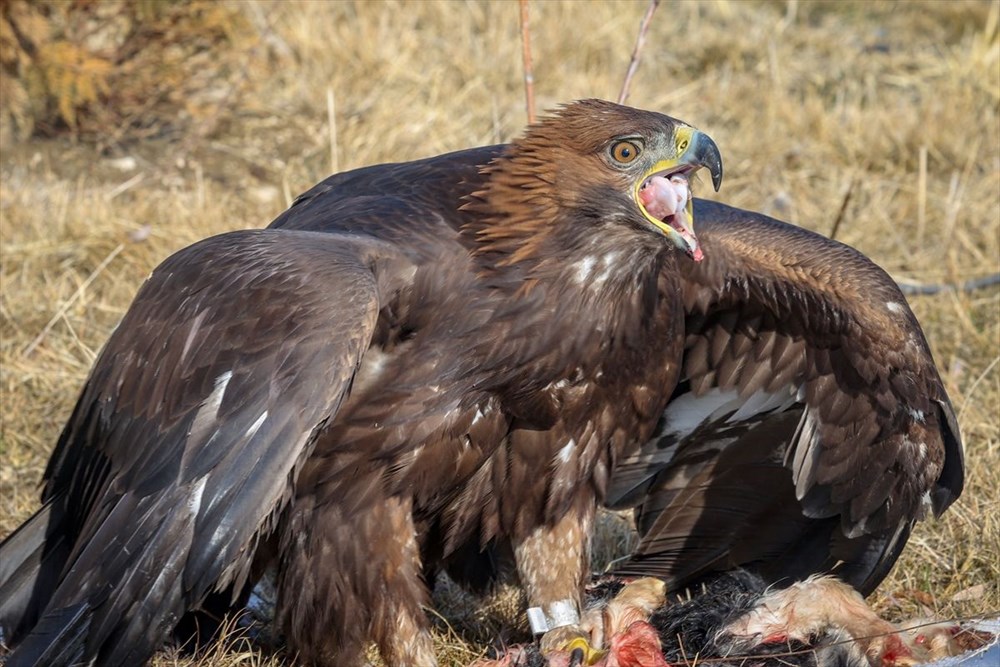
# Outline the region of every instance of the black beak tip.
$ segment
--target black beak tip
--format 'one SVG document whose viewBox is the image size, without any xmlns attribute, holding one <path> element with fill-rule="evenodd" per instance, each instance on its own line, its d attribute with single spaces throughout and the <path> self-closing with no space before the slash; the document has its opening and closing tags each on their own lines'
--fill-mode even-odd
<svg viewBox="0 0 1000 667">
<path fill-rule="evenodd" d="M 711 175 L 713 186 L 716 193 L 720 190 L 723 178 L 723 167 L 722 167 L 721 158 L 711 169 Z"/>
<path fill-rule="evenodd" d="M 723 178 L 723 167 L 721 154 L 716 143 L 706 134 L 699 132 L 698 141 L 698 157 L 701 165 L 708 169 L 711 175 L 713 185 L 716 192 L 720 190 Z"/>
<path fill-rule="evenodd" d="M 686 156 L 689 162 L 706 169 L 710 172 L 715 191 L 719 192 L 723 178 L 723 165 L 720 151 L 713 139 L 703 132 L 694 129 L 692 144 L 687 150 Z"/>
</svg>

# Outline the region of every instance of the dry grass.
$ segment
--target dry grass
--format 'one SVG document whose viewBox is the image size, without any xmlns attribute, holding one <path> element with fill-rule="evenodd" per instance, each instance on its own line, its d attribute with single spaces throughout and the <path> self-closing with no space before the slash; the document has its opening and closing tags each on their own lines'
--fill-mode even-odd
<svg viewBox="0 0 1000 667">
<path fill-rule="evenodd" d="M 207 136 L 193 132 L 194 140 L 123 143 L 104 153 L 59 139 L 4 145 L 0 170 L 2 253 L 0 317 L 0 387 L 2 391 L 0 534 L 8 533 L 33 510 L 45 461 L 92 361 L 145 275 L 170 252 L 214 232 L 265 225 L 295 195 L 329 173 L 331 162 L 328 90 L 334 93 L 338 167 L 344 169 L 506 140 L 521 129 L 524 117 L 517 2 L 325 3 L 235 5 L 248 18 L 253 94 L 240 107 L 224 109 Z M 634 106 L 664 110 L 709 131 L 725 153 L 727 178 L 719 198 L 828 233 L 850 182 L 857 181 L 838 236 L 864 251 L 898 278 L 952 282 L 1000 270 L 1000 49 L 997 2 L 746 2 L 664 3 L 653 22 L 629 100 Z M 966 493 L 942 521 L 920 525 L 898 566 L 873 599 L 891 617 L 926 612 L 957 618 L 1000 609 L 1000 293 L 996 287 L 974 293 L 912 298 L 959 414 L 969 463 Z M 575 97 L 616 97 L 646 2 L 617 4 L 538 2 L 531 5 L 535 91 L 541 109 Z M 445 631 L 441 635 L 442 663 L 461 664 L 478 650 Z M 205 658 L 204 665 L 268 665 L 268 659 L 247 651 Z M 177 656 L 163 655 L 160 665 L 178 664 Z"/>
</svg>

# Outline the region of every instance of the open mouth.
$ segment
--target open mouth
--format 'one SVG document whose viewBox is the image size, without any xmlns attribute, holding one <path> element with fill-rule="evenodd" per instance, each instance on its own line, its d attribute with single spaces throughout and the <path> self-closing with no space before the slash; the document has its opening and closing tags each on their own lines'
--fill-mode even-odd
<svg viewBox="0 0 1000 667">
<path fill-rule="evenodd" d="M 696 260 L 701 260 L 701 251 L 693 230 L 692 219 L 692 197 L 688 175 L 697 168 L 692 165 L 686 165 L 678 169 L 668 170 L 655 173 L 646 178 L 639 187 L 636 194 L 638 203 L 648 218 L 666 233 L 668 227 L 682 238 L 687 252 Z"/>
</svg>

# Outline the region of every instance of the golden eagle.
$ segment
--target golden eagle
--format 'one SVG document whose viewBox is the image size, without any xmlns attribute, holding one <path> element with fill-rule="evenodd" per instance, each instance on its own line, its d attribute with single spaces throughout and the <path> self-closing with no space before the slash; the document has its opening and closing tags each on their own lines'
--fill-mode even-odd
<svg viewBox="0 0 1000 667">
<path fill-rule="evenodd" d="M 154 271 L 98 359 L 47 468 L 42 509 L 0 546 L 0 627 L 15 648 L 7 666 L 68 664 L 133 665 L 145 662 L 189 614 L 212 604 L 238 605 L 265 566 L 278 565 L 278 621 L 293 654 L 308 665 L 357 664 L 371 640 L 391 665 L 432 665 L 424 571 L 499 541 L 509 543 L 544 649 L 585 640 L 578 615 L 593 514 L 601 501 L 639 506 L 643 540 L 629 567 L 677 580 L 751 561 L 776 570 L 791 561 L 807 574 L 845 561 L 844 576 L 860 587 L 883 576 L 926 504 L 940 510 L 961 491 L 962 462 L 953 416 L 918 325 L 888 277 L 857 253 L 802 230 L 690 196 L 689 176 L 705 167 L 717 188 L 723 175 L 719 151 L 705 134 L 663 115 L 590 100 L 567 105 L 509 145 L 477 148 L 409 163 L 373 166 L 333 176 L 306 192 L 265 230 L 234 232 L 202 241 L 172 256 Z M 760 475 L 739 472 L 746 460 Z"/>
<path fill-rule="evenodd" d="M 279 619 L 293 653 L 305 664 L 356 665 L 372 639 L 392 665 L 433 665 L 420 548 L 431 543 L 442 555 L 470 539 L 511 538 L 531 604 L 555 623 L 577 614 L 591 518 L 605 491 L 613 462 L 650 435 L 676 382 L 683 339 L 677 263 L 701 255 L 692 227 L 689 175 L 704 166 L 717 187 L 723 175 L 719 150 L 709 137 L 670 117 L 593 100 L 569 104 L 509 145 L 476 149 L 405 164 L 375 166 L 333 176 L 303 195 L 267 229 L 223 234 L 195 244 L 170 257 L 152 273 L 100 355 L 47 467 L 42 509 L 2 545 L 0 620 L 15 649 L 8 664 L 136 665 L 147 661 L 185 615 L 221 590 L 238 600 L 266 562 L 278 563 Z"/>
</svg>

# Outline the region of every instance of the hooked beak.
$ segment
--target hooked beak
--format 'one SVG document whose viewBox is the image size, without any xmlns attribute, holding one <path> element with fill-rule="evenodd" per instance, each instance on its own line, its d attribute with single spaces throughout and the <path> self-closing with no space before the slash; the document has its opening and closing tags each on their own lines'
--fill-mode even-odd
<svg viewBox="0 0 1000 667">
<path fill-rule="evenodd" d="M 703 255 L 693 228 L 693 199 L 689 186 L 689 175 L 701 168 L 708 169 L 716 192 L 720 188 L 723 175 L 721 155 L 715 142 L 707 135 L 693 128 L 682 126 L 675 132 L 676 157 L 658 161 L 643 177 L 636 186 L 635 198 L 646 218 L 676 245 L 696 261 L 701 261 Z"/>
</svg>

